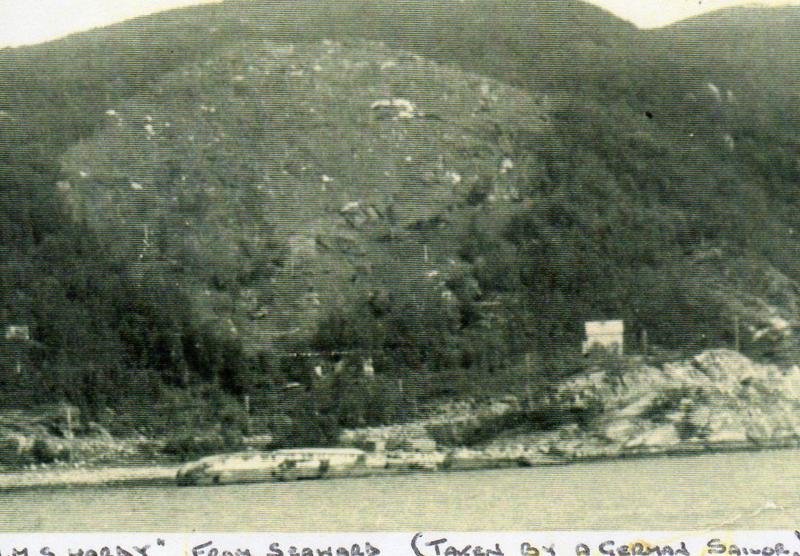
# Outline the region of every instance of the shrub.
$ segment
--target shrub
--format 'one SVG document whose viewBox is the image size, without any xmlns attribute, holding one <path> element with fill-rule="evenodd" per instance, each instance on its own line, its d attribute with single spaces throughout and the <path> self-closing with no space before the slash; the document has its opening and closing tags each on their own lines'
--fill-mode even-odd
<svg viewBox="0 0 800 556">
<path fill-rule="evenodd" d="M 39 438 L 34 441 L 31 451 L 31 456 L 36 463 L 54 463 L 58 458 L 59 454 L 46 440 Z"/>
<path fill-rule="evenodd" d="M 228 443 L 228 439 L 221 435 L 196 436 L 188 434 L 168 438 L 162 450 L 163 453 L 181 461 L 186 461 L 198 458 L 204 456 L 224 452 L 231 448 Z"/>
<path fill-rule="evenodd" d="M 32 463 L 33 459 L 30 453 L 21 451 L 18 442 L 11 439 L 0 441 L 0 466 L 11 468 L 21 467 L 28 464 Z"/>
<path fill-rule="evenodd" d="M 499 415 L 494 415 L 479 419 L 470 420 L 462 423 L 449 423 L 430 425 L 426 426 L 426 432 L 439 444 L 446 446 L 473 446 L 490 440 L 498 436 L 505 431 L 512 430 L 529 423 L 528 415 L 521 411 L 512 411 Z"/>
</svg>

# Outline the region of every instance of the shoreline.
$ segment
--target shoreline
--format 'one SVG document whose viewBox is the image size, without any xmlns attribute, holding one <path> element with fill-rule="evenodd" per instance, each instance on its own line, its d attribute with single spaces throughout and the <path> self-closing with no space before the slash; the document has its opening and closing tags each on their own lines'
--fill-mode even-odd
<svg viewBox="0 0 800 556">
<path fill-rule="evenodd" d="M 179 465 L 145 464 L 126 466 L 122 465 L 95 467 L 88 467 L 77 469 L 67 469 L 59 468 L 39 470 L 13 471 L 0 473 L 0 493 L 11 492 L 22 490 L 92 487 L 153 486 L 175 484 L 175 478 Z"/>
<path fill-rule="evenodd" d="M 54 469 L 15 471 L 0 473 L 0 494 L 28 490 L 96 487 L 177 486 L 176 475 L 182 464 L 139 464 L 130 466 L 121 465 L 74 469 Z M 790 438 L 777 441 L 759 443 L 739 442 L 713 445 L 688 443 L 682 445 L 621 451 L 615 454 L 605 453 L 588 454 L 572 457 L 530 457 L 517 468 L 531 468 L 582 463 L 594 463 L 662 457 L 679 457 L 708 455 L 737 452 L 755 452 L 784 450 L 800 448 L 800 439 Z M 402 474 L 419 473 L 451 473 L 516 467 L 506 465 L 500 466 L 487 462 L 476 461 L 477 465 L 421 470 L 405 470 Z M 380 476 L 385 473 L 377 472 L 367 476 Z M 327 480 L 321 478 L 305 480 Z M 398 474 L 394 471 L 384 474 Z"/>
</svg>

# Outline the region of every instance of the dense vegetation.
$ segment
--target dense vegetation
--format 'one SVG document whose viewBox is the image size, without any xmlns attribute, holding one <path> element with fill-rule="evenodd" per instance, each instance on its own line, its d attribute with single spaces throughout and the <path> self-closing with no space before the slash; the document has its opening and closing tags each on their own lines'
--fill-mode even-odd
<svg viewBox="0 0 800 556">
<path fill-rule="evenodd" d="M 652 343 L 666 349 L 687 349 L 732 343 L 734 322 L 754 296 L 786 312 L 793 309 L 793 281 L 800 276 L 797 240 L 800 118 L 796 95 L 798 39 L 787 23 L 772 66 L 771 12 L 729 12 L 655 32 L 643 32 L 581 3 L 476 1 L 335 3 L 230 2 L 153 16 L 43 45 L 0 51 L 0 324 L 30 323 L 34 343 L 3 342 L 2 404 L 29 406 L 65 399 L 82 407 L 87 418 L 104 422 L 120 432 L 136 429 L 153 434 L 214 428 L 272 432 L 297 444 L 333 440 L 337 427 L 404 419 L 412 408 L 435 397 L 484 393 L 553 381 L 583 365 L 575 356 L 584 319 L 603 317 L 625 318 L 632 345 L 645 329 Z M 132 152 L 128 160 L 108 159 L 103 184 L 127 186 L 132 176 L 112 173 L 126 164 L 143 169 L 154 184 L 172 187 L 183 173 L 231 193 L 219 200 L 194 189 L 176 196 L 180 211 L 148 206 L 135 215 L 155 224 L 157 258 L 143 257 L 137 227 L 103 227 L 102 218 L 65 201 L 65 178 L 74 179 L 80 161 L 97 161 L 109 138 L 107 110 L 129 109 L 140 115 L 220 93 L 222 85 L 202 79 L 193 86 L 191 72 L 217 59 L 232 67 L 246 59 L 241 41 L 313 42 L 357 39 L 380 41 L 515 87 L 539 102 L 548 127 L 531 129 L 504 120 L 476 132 L 474 144 L 454 146 L 453 161 L 492 149 L 515 157 L 514 201 L 491 203 L 492 180 L 482 175 L 442 223 L 429 198 L 414 207 L 429 216 L 412 229 L 404 223 L 360 234 L 346 264 L 375 267 L 367 284 L 341 287 L 343 277 L 323 278 L 322 263 L 307 279 L 336 293 L 307 315 L 305 334 L 278 338 L 232 333 L 241 301 L 253 290 L 290 329 L 295 291 L 289 233 L 240 186 L 260 181 L 261 159 L 238 156 L 279 145 L 285 150 L 287 176 L 301 171 L 291 165 L 317 146 L 302 142 L 313 122 L 291 126 L 276 115 L 269 124 L 284 134 L 266 146 L 253 99 L 264 94 L 270 114 L 298 108 L 284 100 L 298 93 L 275 84 L 255 90 L 234 84 L 224 102 L 238 110 L 235 122 L 209 119 L 208 134 L 225 131 L 231 142 L 199 158 L 187 149 Z M 418 265 L 421 244 L 436 257 L 455 260 L 441 287 L 407 279 L 403 267 Z M 357 146 L 359 129 L 341 129 L 314 162 L 325 168 L 337 165 L 345 146 Z M 315 358 L 295 355 L 313 352 L 331 363 L 343 357 L 347 371 L 323 381 L 312 381 Z M 371 354 L 379 377 L 369 382 L 358 371 L 363 354 Z M 790 285 L 779 292 L 754 268 L 768 268 Z M 745 342 L 745 350 L 790 358 L 794 353 Z M 749 40 L 738 38 L 737 16 L 748 21 Z M 243 398 L 248 395 L 253 416 L 243 417 Z M 716 42 L 699 40 L 713 29 Z M 325 262 L 342 269 L 343 257 Z M 443 139 L 426 145 L 444 149 Z M 285 388 L 294 381 L 309 388 Z"/>
</svg>

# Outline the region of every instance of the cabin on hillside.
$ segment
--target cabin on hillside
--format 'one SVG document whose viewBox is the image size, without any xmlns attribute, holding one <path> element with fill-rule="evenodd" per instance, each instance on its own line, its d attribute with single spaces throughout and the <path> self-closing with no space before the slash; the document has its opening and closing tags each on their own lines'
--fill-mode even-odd
<svg viewBox="0 0 800 556">
<path fill-rule="evenodd" d="M 584 325 L 586 338 L 582 345 L 582 353 L 587 354 L 593 349 L 599 348 L 611 353 L 618 355 L 623 355 L 624 337 L 624 321 L 620 320 L 606 320 L 604 321 L 587 321 Z"/>
<path fill-rule="evenodd" d="M 6 340 L 13 341 L 19 341 L 26 342 L 30 341 L 30 329 L 28 325 L 9 325 L 5 327 L 5 332 L 4 336 Z"/>
</svg>

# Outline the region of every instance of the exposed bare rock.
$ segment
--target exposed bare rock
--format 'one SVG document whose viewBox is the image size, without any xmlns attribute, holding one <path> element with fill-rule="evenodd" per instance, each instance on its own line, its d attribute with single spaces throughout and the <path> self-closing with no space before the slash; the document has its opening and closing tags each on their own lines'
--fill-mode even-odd
<svg viewBox="0 0 800 556">
<path fill-rule="evenodd" d="M 706 350 L 688 360 L 664 364 L 661 368 L 644 365 L 634 366 L 621 375 L 607 371 L 597 371 L 578 377 L 560 386 L 559 399 L 578 408 L 594 404 L 600 404 L 604 409 L 593 426 L 607 441 L 629 447 L 673 447 L 683 442 L 701 442 L 708 445 L 732 443 L 771 443 L 793 438 L 800 439 L 800 371 L 796 366 L 786 369 L 754 362 L 740 353 L 725 349 Z"/>
</svg>

